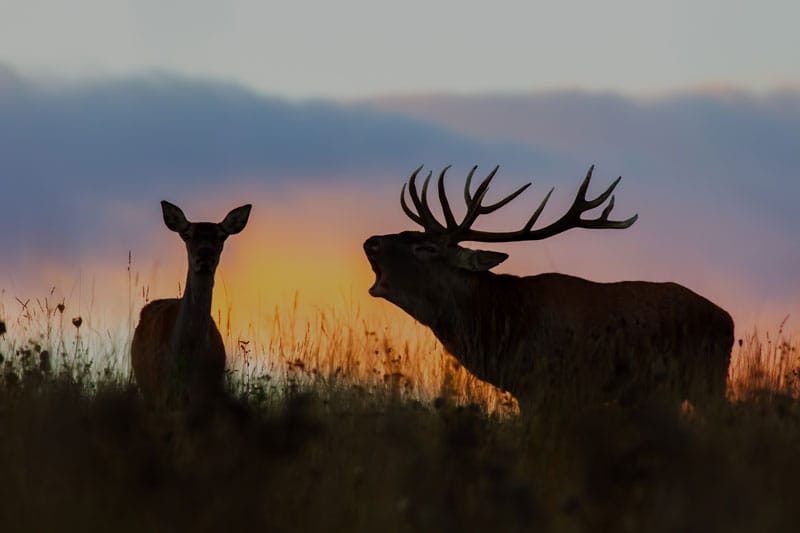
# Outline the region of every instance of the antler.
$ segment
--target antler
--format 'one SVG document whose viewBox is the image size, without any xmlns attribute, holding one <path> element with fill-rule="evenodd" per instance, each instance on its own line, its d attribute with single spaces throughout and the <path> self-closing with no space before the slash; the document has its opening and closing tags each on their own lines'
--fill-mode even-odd
<svg viewBox="0 0 800 533">
<path fill-rule="evenodd" d="M 423 227 L 427 233 L 434 233 L 443 235 L 453 244 L 464 241 L 489 242 L 509 242 L 533 240 L 541 240 L 573 228 L 608 229 L 623 229 L 629 227 L 639 218 L 637 214 L 623 221 L 609 220 L 608 217 L 614 206 L 614 197 L 612 193 L 622 178 L 617 178 L 607 190 L 592 200 L 587 200 L 586 195 L 594 168 L 592 164 L 583 181 L 571 206 L 563 216 L 551 224 L 536 230 L 532 230 L 554 190 L 550 190 L 524 226 L 520 230 L 509 232 L 490 232 L 470 229 L 478 216 L 491 213 L 508 204 L 529 187 L 531 183 L 526 184 L 496 203 L 484 206 L 482 202 L 490 184 L 500 166 L 496 166 L 478 186 L 473 196 L 470 190 L 470 185 L 477 166 L 473 167 L 467 177 L 464 192 L 467 212 L 462 221 L 457 224 L 450 207 L 444 188 L 444 177 L 450 166 L 445 167 L 439 175 L 438 184 L 438 193 L 446 225 L 442 225 L 435 217 L 428 205 L 427 191 L 432 174 L 430 171 L 423 184 L 421 197 L 418 193 L 415 180 L 422 167 L 417 168 L 412 174 L 408 183 L 409 193 L 417 212 L 415 213 L 409 208 L 405 200 L 405 184 L 401 192 L 401 205 L 405 213 L 415 222 Z M 592 219 L 581 219 L 581 214 L 602 205 L 610 197 L 609 202 L 599 217 Z"/>
</svg>

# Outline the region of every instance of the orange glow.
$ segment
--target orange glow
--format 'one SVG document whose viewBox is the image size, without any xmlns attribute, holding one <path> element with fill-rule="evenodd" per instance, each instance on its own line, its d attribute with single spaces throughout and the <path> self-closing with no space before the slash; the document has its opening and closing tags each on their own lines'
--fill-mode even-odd
<svg viewBox="0 0 800 533">
<path fill-rule="evenodd" d="M 280 188 L 267 193 L 262 186 L 251 186 L 211 196 L 190 194 L 179 202 L 191 220 L 220 220 L 230 208 L 249 201 L 255 205 L 247 229 L 227 241 L 217 276 L 214 305 L 214 316 L 231 312 L 232 329 L 250 327 L 271 316 L 275 306 L 294 306 L 295 295 L 299 295 L 299 312 L 311 316 L 319 309 L 347 306 L 400 318 L 404 314 L 385 301 L 373 299 L 366 293 L 374 278 L 360 246 L 371 234 L 385 234 L 415 228 L 399 209 L 397 187 L 331 184 L 315 186 Z M 646 221 L 624 232 L 597 233 L 574 231 L 544 242 L 483 246 L 509 253 L 511 258 L 495 270 L 521 275 L 557 271 L 600 281 L 639 279 L 680 282 L 732 312 L 740 335 L 757 325 L 772 329 L 800 306 L 800 288 L 788 287 L 779 300 L 765 298 L 749 287 L 742 275 L 700 256 L 687 260 L 686 253 L 664 253 L 661 243 L 654 243 Z M 113 209 L 121 224 L 138 229 L 146 238 L 138 245 L 107 243 L 82 261 L 68 263 L 42 249 L 39 257 L 30 257 L 11 277 L 0 280 L 6 295 L 6 312 L 13 312 L 13 299 L 41 295 L 51 287 L 57 288 L 51 299 L 68 299 L 78 312 L 102 314 L 106 322 L 123 321 L 132 308 L 134 316 L 147 300 L 177 296 L 185 279 L 186 255 L 180 240 L 163 226 L 157 205 L 135 208 L 121 200 Z M 515 225 L 525 217 L 526 206 L 512 206 L 507 212 L 490 218 L 491 227 Z M 130 280 L 127 262 L 129 248 L 133 250 Z M 794 330 L 799 316 L 792 316 L 787 326 Z M 702 249 L 702 244 L 684 243 L 691 250 Z"/>
<path fill-rule="evenodd" d="M 389 233 L 412 227 L 397 206 L 397 191 L 389 188 L 367 191 L 365 187 L 339 186 L 290 189 L 271 194 L 242 191 L 208 198 L 190 197 L 183 205 L 191 220 L 219 220 L 231 207 L 250 200 L 255 206 L 246 231 L 229 239 L 218 270 L 215 308 L 224 310 L 232 306 L 241 321 L 253 311 L 291 303 L 296 293 L 309 305 L 324 307 L 346 303 L 365 308 L 389 309 L 389 305 L 370 298 L 366 291 L 374 278 L 360 248 L 364 239 L 372 234 Z M 627 233 L 604 234 L 603 240 L 588 232 L 569 233 L 547 242 L 490 246 L 512 255 L 498 270 L 522 275 L 557 270 L 601 281 L 627 279 L 674 280 L 687 286 L 729 309 L 746 329 L 761 321 L 764 326 L 773 326 L 800 304 L 798 289 L 788 288 L 783 302 L 764 301 L 731 272 L 696 260 L 689 264 L 683 256 L 666 254 L 654 261 L 644 234 L 632 230 Z M 27 297 L 32 293 L 41 294 L 44 288 L 55 286 L 60 296 L 80 302 L 81 311 L 93 306 L 106 312 L 127 314 L 128 298 L 127 247 L 122 242 L 116 250 L 100 251 L 79 268 L 64 268 L 63 261 L 42 249 L 41 256 L 27 259 L 25 267 L 3 288 L 9 296 Z M 155 206 L 143 213 L 122 202 L 115 210 L 126 223 L 149 235 L 144 246 L 133 250 L 132 279 L 133 304 L 144 302 L 140 290 L 147 290 L 149 299 L 176 296 L 185 276 L 185 253 L 179 239 L 164 228 Z M 493 223 L 516 223 L 517 212 Z"/>
</svg>

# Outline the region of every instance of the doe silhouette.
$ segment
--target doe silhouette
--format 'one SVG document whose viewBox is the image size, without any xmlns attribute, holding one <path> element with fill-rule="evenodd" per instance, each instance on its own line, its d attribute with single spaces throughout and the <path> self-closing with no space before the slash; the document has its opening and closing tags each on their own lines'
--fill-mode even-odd
<svg viewBox="0 0 800 533">
<path fill-rule="evenodd" d="M 216 399 L 222 394 L 226 356 L 222 337 L 211 316 L 211 307 L 214 278 L 224 243 L 228 236 L 241 232 L 246 225 L 251 208 L 250 204 L 239 207 L 229 212 L 221 223 L 189 222 L 179 207 L 162 200 L 161 205 L 165 224 L 171 230 L 179 234 L 185 244 L 188 258 L 188 270 L 182 298 L 158 299 L 143 307 L 132 341 L 131 358 L 135 378 L 145 399 L 149 402 L 198 405 Z"/>
</svg>

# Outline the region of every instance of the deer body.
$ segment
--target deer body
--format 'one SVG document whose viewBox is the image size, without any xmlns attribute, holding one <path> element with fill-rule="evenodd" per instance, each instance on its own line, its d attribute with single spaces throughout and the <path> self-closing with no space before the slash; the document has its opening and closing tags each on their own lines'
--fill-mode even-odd
<svg viewBox="0 0 800 533">
<path fill-rule="evenodd" d="M 182 298 L 154 300 L 142 308 L 131 348 L 134 374 L 145 398 L 156 398 L 178 393 L 179 389 L 191 390 L 205 397 L 212 397 L 220 392 L 224 374 L 226 356 L 222 337 L 211 316 L 211 288 L 196 289 L 188 282 Z M 208 292 L 208 298 L 202 297 L 204 292 Z"/>
<path fill-rule="evenodd" d="M 448 309 L 440 309 L 440 314 L 429 326 L 448 351 L 455 356 L 476 376 L 512 393 L 525 406 L 531 396 L 540 396 L 541 371 L 559 379 L 566 379 L 589 395 L 599 390 L 607 392 L 604 398 L 639 398 L 663 381 L 678 388 L 681 397 L 701 402 L 705 393 L 724 394 L 731 346 L 733 342 L 733 325 L 729 316 L 714 304 L 682 286 L 672 283 L 627 282 L 599 283 L 560 274 L 545 274 L 527 277 L 483 273 L 474 275 L 469 291 L 453 298 Z"/>
<path fill-rule="evenodd" d="M 438 224 L 426 204 L 427 179 L 420 198 L 412 177 L 408 188 L 418 213 L 409 213 L 403 194 L 402 205 L 409 216 L 425 228 L 425 232 L 408 231 L 393 235 L 372 236 L 363 245 L 377 278 L 369 294 L 389 300 L 431 329 L 447 350 L 477 377 L 513 393 L 524 406 L 555 380 L 582 394 L 591 390 L 607 397 L 640 397 L 666 381 L 684 399 L 700 400 L 709 394 L 718 397 L 724 394 L 733 336 L 733 321 L 724 310 L 688 289 L 677 284 L 634 281 L 600 283 L 556 273 L 522 277 L 494 274 L 488 270 L 506 258 L 506 254 L 463 248 L 456 243 L 462 240 L 493 242 L 542 239 L 572 227 L 623 228 L 632 224 L 636 217 L 620 222 L 607 220 L 614 197 L 598 219 L 580 219 L 580 213 L 603 204 L 616 184 L 595 200 L 584 199 L 591 169 L 572 207 L 564 217 L 543 229 L 531 230 L 547 199 L 520 231 L 501 234 L 473 230 L 469 227 L 479 214 L 491 212 L 517 196 L 524 188 L 490 207 L 480 205 L 494 171 L 472 196 L 468 181 L 464 192 L 468 207 L 464 222 L 456 225 L 443 190 L 444 171 L 439 180 L 440 198 L 447 225 Z"/>
<path fill-rule="evenodd" d="M 184 292 L 181 298 L 156 300 L 143 307 L 131 346 L 131 359 L 135 377 L 144 397 L 150 401 L 179 401 L 212 399 L 222 392 L 226 355 L 222 338 L 211 316 L 211 307 L 214 278 L 224 241 L 229 235 L 240 232 L 246 224 L 251 206 L 247 205 L 231 211 L 221 223 L 192 223 L 187 221 L 179 208 L 167 202 L 161 202 L 165 223 L 170 229 L 179 233 L 186 244 L 188 257 L 188 271 Z"/>
</svg>

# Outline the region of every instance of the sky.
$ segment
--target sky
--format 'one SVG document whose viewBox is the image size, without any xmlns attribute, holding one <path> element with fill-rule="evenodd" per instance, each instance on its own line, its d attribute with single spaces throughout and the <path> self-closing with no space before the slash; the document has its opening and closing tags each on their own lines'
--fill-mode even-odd
<svg viewBox="0 0 800 533">
<path fill-rule="evenodd" d="M 72 80 L 128 74 L 154 69 L 237 82 L 260 92 L 292 98 L 318 97 L 348 99 L 387 94 L 516 92 L 549 89 L 577 89 L 654 95 L 688 88 L 730 86 L 748 90 L 762 91 L 800 85 L 800 69 L 797 65 L 799 4 L 790 0 L 674 0 L 667 2 L 633 0 L 581 1 L 570 0 L 467 2 L 453 0 L 389 2 L 361 0 L 340 0 L 336 2 L 172 0 L 168 2 L 152 0 L 1 0 L 0 5 L 0 62 L 41 76 Z"/>
<path fill-rule="evenodd" d="M 234 309 L 239 327 L 268 322 L 274 306 L 291 302 L 296 291 L 309 309 L 351 302 L 400 317 L 403 313 L 365 294 L 373 279 L 360 247 L 366 236 L 414 228 L 399 209 L 399 189 L 411 170 L 421 164 L 434 171 L 453 163 L 449 185 L 456 199 L 462 178 L 474 163 L 483 171 L 502 165 L 491 194 L 501 195 L 530 180 L 535 186 L 485 225 L 492 230 L 518 226 L 551 185 L 557 190 L 542 220 L 557 218 L 591 162 L 598 165 L 593 190 L 599 192 L 618 175 L 625 176 L 617 194 L 617 216 L 641 215 L 637 224 L 623 232 L 575 231 L 539 244 L 498 246 L 512 257 L 497 270 L 522 275 L 554 270 L 602 281 L 638 279 L 681 282 L 731 311 L 742 333 L 755 326 L 772 327 L 787 315 L 800 320 L 800 248 L 797 244 L 800 150 L 800 70 L 797 66 L 799 4 L 784 2 L 499 2 L 470 5 L 453 2 L 380 3 L 345 0 L 336 3 L 95 1 L 55 2 L 0 0 L 0 314 L 15 316 L 19 298 L 66 299 L 75 313 L 117 317 L 153 298 L 177 294 L 186 272 L 181 242 L 163 226 L 158 204 L 163 198 L 183 207 L 191 220 L 220 220 L 229 209 L 250 201 L 255 205 L 249 227 L 225 246 L 214 300 L 217 310 Z"/>
</svg>

